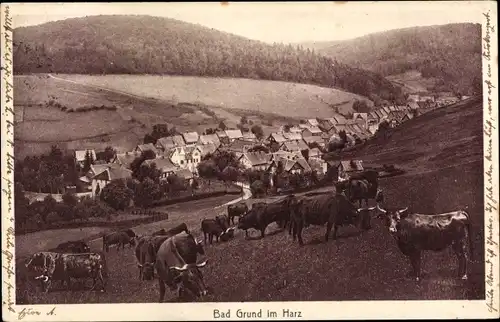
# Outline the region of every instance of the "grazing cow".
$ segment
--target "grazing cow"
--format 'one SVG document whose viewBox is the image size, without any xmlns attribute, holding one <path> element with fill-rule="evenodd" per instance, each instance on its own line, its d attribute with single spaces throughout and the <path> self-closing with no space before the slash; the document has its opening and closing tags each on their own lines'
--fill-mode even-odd
<svg viewBox="0 0 500 322">
<path fill-rule="evenodd" d="M 420 280 L 421 260 L 421 253 L 426 250 L 441 251 L 451 246 L 458 259 L 458 272 L 463 280 L 467 280 L 467 252 L 466 245 L 468 236 L 469 249 L 471 261 L 473 257 L 473 247 L 471 225 L 469 214 L 462 210 L 439 214 L 432 215 L 416 214 L 417 213 L 409 214 L 407 208 L 394 211 L 382 209 L 377 205 L 378 210 L 385 219 L 390 233 L 395 239 L 401 252 L 409 258 L 413 274 L 418 282 Z"/>
<path fill-rule="evenodd" d="M 213 238 L 215 235 L 217 243 L 220 237 L 224 241 L 229 240 L 234 229 L 235 228 L 228 228 L 224 221 L 221 217 L 217 216 L 216 219 L 203 219 L 201 223 L 201 230 L 204 235 L 204 244 L 207 245 L 207 235 L 210 244 L 214 243 L 213 242 Z M 230 234 L 227 237 L 226 234 Z"/>
<path fill-rule="evenodd" d="M 131 238 L 127 233 L 122 231 L 123 232 L 114 232 L 103 236 L 103 251 L 109 252 L 109 246 L 113 245 L 117 245 L 117 251 L 119 251 L 120 245 L 124 250 L 125 245 L 129 245 L 130 247 L 135 246 L 135 238 Z"/>
<path fill-rule="evenodd" d="M 136 258 L 138 262 L 139 274 L 139 279 L 144 280 L 150 280 L 154 278 L 154 266 L 157 252 L 162 243 L 166 240 L 175 235 L 163 235 L 161 236 L 144 236 L 139 239 L 136 247 L 135 252 Z M 201 241 L 196 240 L 197 245 L 201 245 Z"/>
<path fill-rule="evenodd" d="M 245 230 L 245 235 L 248 236 L 248 229 L 252 228 L 261 231 L 261 238 L 263 238 L 265 234 L 265 230 L 270 223 L 275 222 L 280 226 L 285 226 L 290 220 L 291 205 L 296 203 L 297 196 L 289 195 L 281 200 L 270 203 L 259 203 L 258 205 L 254 205 L 251 210 L 247 212 L 244 216 L 240 217 L 237 228 Z"/>
<path fill-rule="evenodd" d="M 342 183 L 339 186 L 345 190 L 347 196 L 351 202 L 359 201 L 359 207 L 363 206 L 362 205 L 362 201 L 364 200 L 367 207 L 368 205 L 368 199 L 377 199 L 378 195 L 381 192 L 378 188 L 378 172 L 373 170 L 368 170 L 359 174 L 353 175 L 349 180 Z"/>
<path fill-rule="evenodd" d="M 105 257 L 103 253 L 94 253 L 68 254 L 49 252 L 40 252 L 32 255 L 26 264 L 26 266 L 29 270 L 33 270 L 41 274 L 34 279 L 41 280 L 43 289 L 48 293 L 53 280 L 62 280 L 66 285 L 69 291 L 70 287 L 71 278 L 93 278 L 93 284 L 91 290 L 95 288 L 98 279 L 101 283 L 102 287 L 102 291 L 105 291 L 106 281 L 108 275 Z"/>
<path fill-rule="evenodd" d="M 238 202 L 240 203 L 228 205 L 227 211 L 228 215 L 229 222 L 234 225 L 234 217 L 238 216 L 239 217 L 240 217 L 247 213 L 249 209 L 247 204 L 244 202 Z"/>
<path fill-rule="evenodd" d="M 294 202 L 292 214 L 293 226 L 293 240 L 297 235 L 299 244 L 303 246 L 302 233 L 302 229 L 311 225 L 317 225 L 321 226 L 327 224 L 325 236 L 325 241 L 328 241 L 330 232 L 333 226 L 333 239 L 336 239 L 338 227 L 343 225 L 356 224 L 361 225 L 364 230 L 370 229 L 370 218 L 364 218 L 371 215 L 365 210 L 373 210 L 375 207 L 364 210 L 358 209 L 342 194 L 336 194 L 327 194 L 310 197 L 304 197 Z"/>
<path fill-rule="evenodd" d="M 168 230 L 162 229 L 152 234 L 154 236 L 172 236 L 180 233 L 184 231 L 185 232 L 188 234 L 190 233 L 185 223 L 184 223 L 179 224 L 179 225 Z"/>
<path fill-rule="evenodd" d="M 85 242 L 81 241 L 70 241 L 59 244 L 56 248 L 51 249 L 50 252 L 65 253 L 88 253 L 90 252 L 90 248 Z"/>
<path fill-rule="evenodd" d="M 120 231 L 123 232 L 127 233 L 128 236 L 132 238 L 136 238 L 137 236 L 135 232 L 131 229 L 127 229 Z"/>
<path fill-rule="evenodd" d="M 184 234 L 180 234 L 171 237 L 162 243 L 156 255 L 155 267 L 158 274 L 160 298 L 159 296 L 159 302 L 163 302 L 167 285 L 173 291 L 177 290 L 178 297 L 182 300 L 193 300 L 205 296 L 209 291 L 203 280 L 203 275 L 199 269 L 205 266 L 207 261 L 197 264 L 197 258 L 198 254 L 204 254 L 203 246 L 196 241 L 192 235 Z"/>
</svg>

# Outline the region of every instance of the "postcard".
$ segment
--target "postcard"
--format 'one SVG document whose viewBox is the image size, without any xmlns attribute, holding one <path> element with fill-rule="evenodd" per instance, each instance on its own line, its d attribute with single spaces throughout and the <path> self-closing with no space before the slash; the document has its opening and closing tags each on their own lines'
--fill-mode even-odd
<svg viewBox="0 0 500 322">
<path fill-rule="evenodd" d="M 279 320 L 499 318 L 499 309 L 498 49 L 497 10 L 494 1 L 344 2 L 1 3 L 2 251 L 2 313 L 5 321 Z"/>
</svg>

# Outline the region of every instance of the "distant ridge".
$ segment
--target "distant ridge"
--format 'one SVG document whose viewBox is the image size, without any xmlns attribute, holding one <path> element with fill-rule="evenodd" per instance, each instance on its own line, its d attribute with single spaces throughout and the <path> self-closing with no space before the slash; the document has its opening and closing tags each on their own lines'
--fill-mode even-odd
<svg viewBox="0 0 500 322">
<path fill-rule="evenodd" d="M 121 15 L 105 16 L 101 15 L 50 22 L 36 26 L 15 28 L 14 33 L 14 45 L 15 55 L 14 70 L 16 74 L 49 72 L 56 73 L 101 74 L 154 74 L 223 77 L 235 77 L 272 80 L 314 84 L 326 87 L 334 87 L 367 97 L 374 93 L 389 101 L 401 96 L 401 90 L 383 77 L 375 73 L 346 65 L 299 46 L 276 44 L 272 45 L 189 23 L 167 18 L 135 15 Z"/>
</svg>

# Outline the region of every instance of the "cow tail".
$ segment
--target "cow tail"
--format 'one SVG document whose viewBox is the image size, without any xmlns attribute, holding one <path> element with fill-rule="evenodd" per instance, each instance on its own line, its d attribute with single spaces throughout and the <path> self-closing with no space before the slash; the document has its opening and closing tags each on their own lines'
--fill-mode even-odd
<svg viewBox="0 0 500 322">
<path fill-rule="evenodd" d="M 103 235 L 102 239 L 103 243 L 103 252 L 107 251 L 106 250 L 106 235 Z"/>
<path fill-rule="evenodd" d="M 470 253 L 470 257 L 471 261 L 474 261 L 473 250 L 473 243 L 472 230 L 472 226 L 469 214 L 465 211 L 463 211 L 467 218 L 466 224 L 467 228 L 469 248 Z"/>
</svg>

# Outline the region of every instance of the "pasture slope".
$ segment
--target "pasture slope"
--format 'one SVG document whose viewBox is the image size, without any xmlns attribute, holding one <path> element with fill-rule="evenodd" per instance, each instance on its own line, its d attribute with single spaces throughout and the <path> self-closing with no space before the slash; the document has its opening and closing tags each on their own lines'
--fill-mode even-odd
<svg viewBox="0 0 500 322">
<path fill-rule="evenodd" d="M 119 151 L 129 151 L 143 140 L 144 134 L 151 131 L 153 124 L 164 123 L 174 126 L 180 131 L 203 131 L 209 127 L 217 127 L 221 119 L 230 127 L 235 127 L 243 115 L 257 124 L 262 123 L 265 134 L 276 130 L 280 125 L 313 115 L 321 117 L 331 117 L 335 111 L 351 112 L 354 100 L 367 100 L 362 96 L 335 89 L 303 84 L 274 81 L 242 79 L 172 76 L 134 75 L 109 75 L 105 76 L 75 75 L 34 74 L 30 75 L 18 75 L 14 78 L 16 90 L 14 100 L 16 115 L 16 155 L 22 157 L 49 151 L 51 145 L 56 144 L 65 149 L 79 149 L 86 148 L 103 149 L 107 146 L 113 146 Z M 75 110 L 92 107 L 116 107 L 116 110 L 105 109 L 69 113 L 60 110 L 56 105 Z"/>
<path fill-rule="evenodd" d="M 209 263 L 204 270 L 205 281 L 214 288 L 214 293 L 205 301 L 293 301 L 358 300 L 414 300 L 477 299 L 484 298 L 483 231 L 483 198 L 481 120 L 481 101 L 473 100 L 433 112 L 406 123 L 394 131 L 390 141 L 375 140 L 359 151 L 351 153 L 375 163 L 394 163 L 408 169 L 405 176 L 382 179 L 380 183 L 385 192 L 387 203 L 395 207 L 409 206 L 410 210 L 429 213 L 466 208 L 472 217 L 475 250 L 474 261 L 469 268 L 469 280 L 465 282 L 457 279 L 457 262 L 451 250 L 435 253 L 425 253 L 423 259 L 424 278 L 419 284 L 406 276 L 409 264 L 380 220 L 374 219 L 372 230 L 361 234 L 355 227 L 341 227 L 337 241 L 323 242 L 324 227 L 311 226 L 304 231 L 305 247 L 299 247 L 287 233 L 278 231 L 272 223 L 265 238 L 245 240 L 244 233 L 237 230 L 233 241 L 205 247 Z M 30 283 L 23 281 L 18 299 L 24 303 L 96 303 L 155 302 L 158 298 L 157 281 L 138 281 L 138 273 L 133 251 L 127 248 L 118 252 L 114 248 L 107 254 L 110 270 L 109 289 L 104 293 L 76 290 L 71 293 L 57 288 L 48 294 L 42 294 Z M 214 202 L 206 201 L 170 206 L 167 210 L 172 214 L 168 220 L 134 228 L 139 233 L 146 233 L 162 227 L 167 228 L 185 221 L 191 230 L 199 237 L 200 222 L 203 218 L 216 216 L 222 209 L 214 209 Z M 26 237 L 15 239 L 19 250 L 28 248 L 19 244 L 37 245 L 37 241 Z M 93 250 L 101 249 L 101 241 L 90 244 Z M 53 240 L 54 245 L 65 240 Z M 17 254 L 18 258 L 28 254 Z"/>
</svg>

